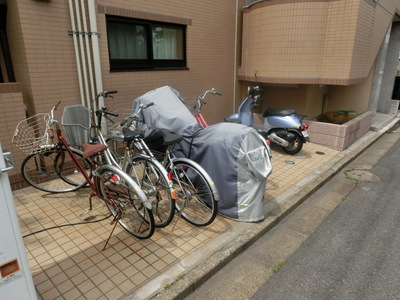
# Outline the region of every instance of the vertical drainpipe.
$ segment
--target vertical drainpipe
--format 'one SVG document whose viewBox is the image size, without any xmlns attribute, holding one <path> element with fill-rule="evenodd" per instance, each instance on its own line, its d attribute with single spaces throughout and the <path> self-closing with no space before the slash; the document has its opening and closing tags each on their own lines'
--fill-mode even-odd
<svg viewBox="0 0 400 300">
<path fill-rule="evenodd" d="M 68 0 L 70 13 L 71 21 L 71 25 L 72 33 L 74 48 L 75 55 L 77 68 L 78 74 L 78 81 L 81 99 L 81 103 L 85 103 L 85 99 L 82 81 L 82 74 L 80 62 L 80 57 L 78 49 L 78 43 L 76 33 L 75 21 L 75 17 L 74 10 L 72 4 L 72 0 Z"/>
<path fill-rule="evenodd" d="M 81 33 L 83 32 L 81 26 L 80 16 L 79 5 L 79 0 L 75 0 L 76 17 L 77 23 L 77 29 L 79 33 L 79 48 L 81 57 L 81 61 L 80 61 L 82 68 L 83 80 L 85 91 L 85 99 L 83 103 L 86 107 L 90 107 L 90 103 L 87 101 L 90 101 L 89 91 L 87 79 L 87 73 L 85 61 L 85 57 L 83 41 L 82 35 Z"/>
<path fill-rule="evenodd" d="M 381 91 L 384 72 L 386 59 L 390 38 L 392 23 L 390 23 L 389 27 L 386 34 L 383 44 L 382 44 L 376 59 L 372 85 L 371 88 L 369 104 L 368 109 L 370 111 L 380 112 L 380 108 L 382 104 L 380 102 Z"/>
<path fill-rule="evenodd" d="M 237 80 L 237 67 L 238 69 L 237 62 L 237 50 L 238 44 L 237 46 L 238 38 L 237 39 L 238 31 L 238 24 L 239 4 L 239 0 L 236 0 L 236 5 L 235 10 L 236 14 L 235 19 L 235 31 L 234 44 L 235 42 L 234 49 L 234 67 L 233 86 L 233 107 L 232 109 L 234 114 L 235 112 L 235 106 L 236 98 L 237 90 L 236 92 Z"/>
<path fill-rule="evenodd" d="M 88 4 L 89 18 L 90 29 L 92 33 L 91 38 L 92 36 L 92 47 L 94 66 L 95 82 L 96 86 L 95 95 L 103 91 L 102 79 L 101 72 L 100 57 L 99 44 L 97 32 L 98 32 L 96 17 L 95 0 L 88 0 Z M 104 99 L 101 97 L 99 100 L 99 106 L 104 105 Z"/>
<path fill-rule="evenodd" d="M 89 78 L 90 90 L 91 91 L 89 100 L 87 101 L 91 101 L 95 96 L 95 92 L 93 79 L 92 62 L 92 57 L 90 49 L 89 40 L 89 35 L 87 25 L 85 4 L 83 0 L 80 0 L 81 4 L 81 12 L 83 17 L 82 19 L 83 25 L 83 29 L 85 33 L 86 56 L 89 75 Z"/>
</svg>

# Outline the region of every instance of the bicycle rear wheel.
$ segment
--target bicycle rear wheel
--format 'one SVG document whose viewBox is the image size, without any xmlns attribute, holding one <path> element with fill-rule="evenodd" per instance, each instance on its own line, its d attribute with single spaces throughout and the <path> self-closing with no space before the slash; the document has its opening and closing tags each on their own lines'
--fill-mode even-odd
<svg viewBox="0 0 400 300">
<path fill-rule="evenodd" d="M 196 163 L 186 159 L 173 159 L 172 173 L 173 175 L 173 180 L 178 197 L 176 200 L 176 208 L 181 214 L 184 219 L 195 226 L 205 226 L 211 224 L 215 219 L 217 212 L 217 200 L 218 194 L 215 186 L 204 169 Z"/>
<path fill-rule="evenodd" d="M 32 154 L 26 157 L 23 162 L 21 168 L 21 172 L 23 177 L 29 184 L 38 189 L 46 192 L 59 193 L 73 191 L 77 190 L 85 186 L 87 182 L 70 155 L 65 149 L 54 148 L 43 153 Z M 90 177 L 91 175 L 91 164 L 89 160 L 82 157 L 82 152 L 72 148 L 72 151 L 86 171 Z"/>
<path fill-rule="evenodd" d="M 170 185 L 169 182 L 166 170 L 157 160 L 146 157 L 140 156 L 133 157 L 127 168 L 127 174 L 132 177 L 139 186 L 144 192 L 148 199 L 152 204 L 152 210 L 155 221 L 155 227 L 165 227 L 172 221 L 175 210 L 175 200 L 172 196 L 173 190 L 172 181 Z"/>
<path fill-rule="evenodd" d="M 155 227 L 153 213 L 144 203 L 146 199 L 145 196 L 129 177 L 118 168 L 111 166 L 105 165 L 96 170 L 96 181 L 97 189 L 102 198 L 107 201 L 106 203 L 113 216 L 116 217 L 119 223 L 127 232 L 140 239 L 146 239 L 151 237 L 155 231 Z"/>
</svg>

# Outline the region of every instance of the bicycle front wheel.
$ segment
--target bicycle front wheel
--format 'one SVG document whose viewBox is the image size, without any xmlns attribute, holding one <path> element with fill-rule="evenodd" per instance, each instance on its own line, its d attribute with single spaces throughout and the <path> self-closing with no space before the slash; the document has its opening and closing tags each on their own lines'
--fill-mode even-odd
<svg viewBox="0 0 400 300">
<path fill-rule="evenodd" d="M 215 186 L 204 169 L 198 164 L 187 159 L 179 158 L 173 160 L 173 164 L 170 168 L 173 176 L 173 180 L 178 197 L 176 200 L 176 208 L 181 214 L 184 219 L 195 226 L 205 226 L 211 224 L 215 219 L 217 212 L 217 200 L 218 194 Z"/>
<path fill-rule="evenodd" d="M 85 186 L 87 182 L 72 158 L 66 150 L 66 149 L 55 148 L 42 153 L 32 154 L 26 157 L 23 162 L 21 168 L 21 172 L 23 177 L 29 184 L 38 189 L 46 192 L 57 193 L 73 191 L 77 190 Z M 91 175 L 91 164 L 89 160 L 82 157 L 82 152 L 74 148 L 70 149 L 87 172 L 90 177 Z"/>
<path fill-rule="evenodd" d="M 147 201 L 145 196 L 130 178 L 118 168 L 109 165 L 105 165 L 96 170 L 96 181 L 97 189 L 100 195 L 106 202 L 107 206 L 112 214 L 123 228 L 132 235 L 140 239 L 146 239 L 151 237 L 155 231 L 155 227 L 153 214 L 150 208 L 146 206 L 145 201 Z"/>
<path fill-rule="evenodd" d="M 133 178 L 145 194 L 152 205 L 152 210 L 155 221 L 155 227 L 165 227 L 172 221 L 175 210 L 175 200 L 172 196 L 173 190 L 173 185 L 169 183 L 166 170 L 157 160 L 138 155 L 132 158 L 131 162 L 127 168 L 127 174 Z"/>
</svg>

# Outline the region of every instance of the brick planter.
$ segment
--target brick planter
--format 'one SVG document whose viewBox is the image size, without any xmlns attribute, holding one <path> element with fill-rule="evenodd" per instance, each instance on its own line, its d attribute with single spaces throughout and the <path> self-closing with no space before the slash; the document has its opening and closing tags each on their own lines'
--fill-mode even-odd
<svg viewBox="0 0 400 300">
<path fill-rule="evenodd" d="M 308 120 L 304 120 L 302 121 L 310 126 L 308 130 L 311 142 L 341 151 L 347 148 L 362 136 L 369 131 L 375 113 L 371 111 L 368 111 L 345 123 L 340 125 Z"/>
</svg>

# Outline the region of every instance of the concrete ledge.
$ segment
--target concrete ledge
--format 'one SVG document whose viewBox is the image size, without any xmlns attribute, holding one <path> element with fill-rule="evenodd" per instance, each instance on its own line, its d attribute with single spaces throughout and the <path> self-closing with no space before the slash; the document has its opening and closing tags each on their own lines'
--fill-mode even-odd
<svg viewBox="0 0 400 300">
<path fill-rule="evenodd" d="M 372 122 L 375 112 L 368 111 L 341 125 L 337 124 L 327 123 L 309 120 L 304 120 L 304 123 L 308 124 L 309 128 L 308 130 L 311 142 L 325 146 L 337 150 L 343 151 L 351 145 L 370 130 Z"/>
</svg>

